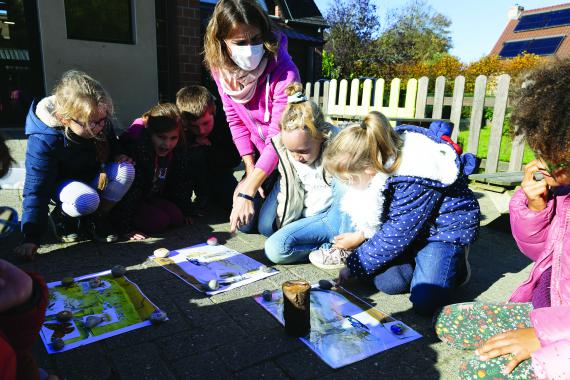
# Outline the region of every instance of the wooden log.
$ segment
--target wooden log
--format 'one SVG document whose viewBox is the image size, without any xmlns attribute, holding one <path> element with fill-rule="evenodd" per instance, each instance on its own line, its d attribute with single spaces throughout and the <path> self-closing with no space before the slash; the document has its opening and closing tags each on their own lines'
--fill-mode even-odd
<svg viewBox="0 0 570 380">
<path fill-rule="evenodd" d="M 307 335 L 310 330 L 310 291 L 311 287 L 308 282 L 300 280 L 286 281 L 282 286 L 284 307 L 283 308 L 283 315 L 285 328 L 285 332 L 290 336 L 301 337 Z"/>
</svg>

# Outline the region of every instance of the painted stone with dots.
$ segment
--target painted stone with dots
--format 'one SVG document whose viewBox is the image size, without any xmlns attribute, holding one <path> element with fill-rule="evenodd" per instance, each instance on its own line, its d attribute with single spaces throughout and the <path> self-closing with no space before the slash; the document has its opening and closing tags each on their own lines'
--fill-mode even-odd
<svg viewBox="0 0 570 380">
<path fill-rule="evenodd" d="M 218 239 L 216 237 L 212 236 L 208 238 L 206 242 L 208 246 L 217 246 L 218 244 Z"/>
</svg>

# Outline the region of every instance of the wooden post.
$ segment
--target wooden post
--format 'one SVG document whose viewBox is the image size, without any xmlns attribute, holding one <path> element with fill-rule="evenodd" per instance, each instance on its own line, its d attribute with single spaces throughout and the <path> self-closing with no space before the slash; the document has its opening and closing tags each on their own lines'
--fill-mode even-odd
<svg viewBox="0 0 570 380">
<path fill-rule="evenodd" d="M 301 337 L 307 335 L 310 330 L 310 291 L 311 287 L 308 282 L 300 280 L 286 281 L 282 286 L 284 307 L 283 308 L 283 315 L 285 328 L 285 332 L 289 335 L 297 337 Z"/>
</svg>

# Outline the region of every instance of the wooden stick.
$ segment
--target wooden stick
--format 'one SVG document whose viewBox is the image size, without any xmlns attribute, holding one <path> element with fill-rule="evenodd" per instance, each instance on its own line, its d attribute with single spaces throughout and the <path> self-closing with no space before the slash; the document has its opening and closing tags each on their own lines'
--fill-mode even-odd
<svg viewBox="0 0 570 380">
<path fill-rule="evenodd" d="M 285 332 L 289 335 L 297 337 L 301 337 L 307 335 L 310 330 L 310 291 L 311 287 L 308 282 L 300 280 L 293 281 L 288 281 L 282 284 L 284 306 L 283 313 L 285 328 Z"/>
</svg>

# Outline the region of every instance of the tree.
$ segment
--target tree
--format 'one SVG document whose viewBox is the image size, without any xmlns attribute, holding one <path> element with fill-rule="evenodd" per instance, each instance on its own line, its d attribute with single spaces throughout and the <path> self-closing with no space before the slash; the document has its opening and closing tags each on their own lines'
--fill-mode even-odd
<svg viewBox="0 0 570 380">
<path fill-rule="evenodd" d="M 449 28 L 452 23 L 447 17 L 437 12 L 424 0 L 413 0 L 402 8 L 390 11 L 387 19 L 392 21 L 376 42 L 378 58 L 388 64 L 425 62 L 433 60 L 440 54 L 448 52 L 452 45 Z"/>
<path fill-rule="evenodd" d="M 380 30 L 380 24 L 375 5 L 369 0 L 358 0 L 354 1 L 344 0 L 340 0 L 331 6 L 326 15 L 326 19 L 330 27 L 326 37 L 327 41 L 325 48 L 334 58 L 334 65 L 339 75 L 347 78 L 353 71 L 354 63 L 357 61 L 367 57 L 374 45 L 373 43 L 378 37 Z"/>
</svg>

